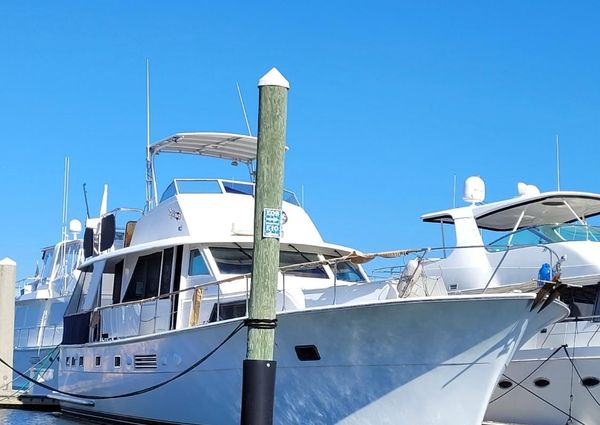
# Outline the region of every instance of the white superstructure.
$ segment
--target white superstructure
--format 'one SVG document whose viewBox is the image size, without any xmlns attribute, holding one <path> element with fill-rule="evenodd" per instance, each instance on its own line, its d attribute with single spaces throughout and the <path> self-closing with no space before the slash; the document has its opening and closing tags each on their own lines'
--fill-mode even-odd
<svg viewBox="0 0 600 425">
<path fill-rule="evenodd" d="M 542 330 L 518 352 L 495 390 L 486 417 L 491 420 L 532 425 L 563 425 L 567 423 L 600 424 L 600 228 L 590 225 L 589 220 L 600 213 L 600 194 L 569 191 L 540 192 L 535 186 L 520 183 L 518 197 L 488 204 L 476 204 L 423 215 L 423 221 L 454 225 L 456 246 L 445 248 L 446 257 L 425 261 L 424 268 L 427 276 L 440 276 L 451 291 L 468 291 L 484 288 L 493 291 L 505 285 L 541 283 L 554 279 L 563 283 L 557 294 L 571 309 L 570 317 L 562 322 Z M 483 280 L 474 276 L 486 276 Z"/>
<path fill-rule="evenodd" d="M 82 241 L 76 238 L 63 240 L 55 245 L 42 249 L 41 267 L 36 272 L 34 276 L 18 282 L 18 290 L 15 305 L 14 367 L 37 381 L 52 386 L 57 386 L 58 362 L 57 364 L 58 350 L 57 346 L 61 343 L 63 335 L 63 316 L 79 274 L 77 268 L 83 259 Z M 45 396 L 48 391 L 21 378 L 15 374 L 12 388 L 21 393 L 36 396 Z"/>
<path fill-rule="evenodd" d="M 238 424 L 240 417 L 242 363 L 246 350 L 245 331 L 239 332 L 246 314 L 252 263 L 254 184 L 220 179 L 175 179 L 159 201 L 150 199 L 148 211 L 136 222 L 127 223 L 122 247 L 114 247 L 114 214 L 105 215 L 96 231 L 86 233 L 86 260 L 65 318 L 64 342 L 60 356 L 60 392 L 53 395 L 66 413 L 130 423 Z M 533 294 L 449 296 L 427 281 L 400 286 L 397 281 L 369 282 L 356 260 L 365 259 L 349 248 L 324 242 L 313 222 L 290 192 L 285 193 L 283 203 L 284 218 L 277 295 L 275 424 L 384 424 L 399 423 L 479 425 L 495 383 L 519 346 L 540 329 L 567 315 L 567 308 L 556 300 L 541 312 L 531 310 Z M 150 149 L 152 159 L 160 152 L 176 151 L 211 156 L 248 164 L 251 170 L 256 147 L 256 138 L 221 133 L 185 133 L 159 142 Z M 438 292 L 440 296 L 408 296 Z"/>
</svg>

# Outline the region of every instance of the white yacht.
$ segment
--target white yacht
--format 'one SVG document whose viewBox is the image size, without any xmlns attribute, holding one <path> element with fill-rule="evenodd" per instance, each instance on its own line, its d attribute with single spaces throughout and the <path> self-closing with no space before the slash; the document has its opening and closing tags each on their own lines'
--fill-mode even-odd
<svg viewBox="0 0 600 425">
<path fill-rule="evenodd" d="M 424 261 L 425 273 L 429 276 L 440 276 L 451 291 L 469 291 L 484 288 L 492 292 L 504 285 L 520 284 L 523 289 L 540 286 L 545 282 L 554 280 L 562 283 L 556 293 L 571 309 L 570 317 L 540 331 L 517 353 L 495 389 L 486 416 L 490 420 L 531 425 L 599 424 L 600 418 L 600 229 L 589 224 L 589 219 L 600 214 L 600 194 L 568 191 L 540 192 L 536 187 L 519 183 L 519 197 L 483 205 L 485 186 L 479 177 L 470 177 L 465 184 L 465 198 L 471 205 L 423 215 L 423 221 L 454 225 L 456 246 L 441 248 L 448 255 Z M 481 280 L 473 276 L 487 276 Z"/>
<path fill-rule="evenodd" d="M 60 353 L 59 391 L 51 394 L 68 414 L 123 423 L 228 425 L 240 422 L 242 366 L 246 351 L 246 333 L 243 329 L 249 291 L 252 260 L 254 184 L 220 179 L 176 179 L 168 186 L 160 200 L 136 221 L 126 223 L 123 248 L 113 246 L 115 213 L 106 213 L 96 228 L 88 229 L 85 262 L 65 318 L 64 338 Z M 362 268 L 351 260 L 361 258 L 349 248 L 325 242 L 293 193 L 285 191 L 283 203 L 284 219 L 277 298 L 275 424 L 391 424 L 480 425 L 491 393 L 511 357 L 524 341 L 569 313 L 565 305 L 557 300 L 541 311 L 531 308 L 535 295 L 522 293 L 466 295 L 405 296 L 414 292 L 403 290 L 400 298 L 396 281 L 369 282 Z M 251 166 L 256 154 L 256 137 L 220 133 L 184 133 L 160 141 L 150 148 L 149 176 L 154 177 L 154 158 L 161 153 L 176 152 L 216 157 Z"/>
<path fill-rule="evenodd" d="M 63 336 L 63 316 L 79 275 L 77 268 L 83 259 L 82 240 L 74 236 L 73 240 L 66 238 L 54 245 L 42 249 L 41 267 L 37 269 L 34 276 L 18 282 L 15 310 L 14 367 L 36 381 L 52 386 L 58 385 L 58 348 Z M 45 396 L 49 391 L 14 375 L 13 390 L 32 396 Z M 72 230 L 76 230 L 77 222 L 73 222 Z"/>
</svg>

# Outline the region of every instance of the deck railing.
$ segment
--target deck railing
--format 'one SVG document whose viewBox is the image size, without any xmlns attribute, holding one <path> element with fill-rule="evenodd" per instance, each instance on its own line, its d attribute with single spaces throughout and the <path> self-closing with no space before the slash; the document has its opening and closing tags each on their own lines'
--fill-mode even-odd
<svg viewBox="0 0 600 425">
<path fill-rule="evenodd" d="M 18 328 L 14 330 L 14 348 L 49 348 L 54 347 L 62 342 L 63 332 L 63 326 L 62 323 L 59 325 L 37 326 Z"/>
<path fill-rule="evenodd" d="M 240 308 L 244 307 L 244 315 L 248 310 L 251 274 L 242 274 L 219 280 L 203 283 L 158 296 L 111 305 L 99 307 L 92 312 L 90 320 L 93 330 L 90 336 L 91 340 L 111 340 L 155 333 L 172 329 L 190 327 L 231 318 L 230 313 L 222 314 L 224 307 L 238 309 L 233 317 L 239 317 Z M 374 279 L 363 282 L 344 282 L 344 285 L 374 281 L 386 281 L 397 287 L 400 297 L 406 293 L 406 287 L 400 288 L 400 284 L 406 284 L 419 273 L 426 277 L 422 266 L 411 271 L 412 275 L 407 276 L 407 263 L 411 260 L 416 260 L 419 265 L 426 264 L 433 253 L 448 250 L 480 249 L 486 246 L 464 246 L 456 247 L 422 248 L 392 251 L 369 254 L 354 253 L 341 257 L 287 266 L 280 268 L 280 284 L 278 292 L 280 298 L 279 311 L 285 311 L 288 306 L 288 272 L 328 265 L 333 270 L 330 287 L 333 293 L 331 304 L 337 304 L 338 280 L 336 270 L 337 265 L 343 262 L 363 263 L 379 257 L 401 259 L 404 263 L 373 269 L 371 275 Z M 555 251 L 546 245 L 530 245 L 528 246 L 508 247 L 498 264 L 490 270 L 490 275 L 481 278 L 483 289 L 478 292 L 486 291 L 506 260 L 511 255 L 517 255 L 522 248 L 538 247 L 548 253 L 548 261 L 551 267 L 556 270 L 564 259 Z M 239 283 L 234 295 L 224 296 L 220 285 Z M 538 276 L 534 275 L 530 280 L 530 284 L 534 282 Z M 211 309 L 210 316 L 205 313 L 207 308 Z"/>
</svg>

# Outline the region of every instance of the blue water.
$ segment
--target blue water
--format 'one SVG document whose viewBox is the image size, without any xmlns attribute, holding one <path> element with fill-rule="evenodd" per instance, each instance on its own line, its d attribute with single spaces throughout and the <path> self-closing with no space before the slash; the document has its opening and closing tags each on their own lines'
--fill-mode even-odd
<svg viewBox="0 0 600 425">
<path fill-rule="evenodd" d="M 4 425 L 8 424 L 13 425 L 80 425 L 87 422 L 81 422 L 71 419 L 67 419 L 59 413 L 41 412 L 36 412 L 14 409 L 0 409 L 0 425 Z"/>
</svg>

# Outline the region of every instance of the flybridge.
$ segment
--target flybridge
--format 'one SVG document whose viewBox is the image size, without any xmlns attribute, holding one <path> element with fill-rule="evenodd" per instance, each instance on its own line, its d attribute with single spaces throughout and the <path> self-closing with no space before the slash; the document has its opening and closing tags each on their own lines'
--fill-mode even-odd
<svg viewBox="0 0 600 425">
<path fill-rule="evenodd" d="M 148 147 L 147 156 L 147 179 L 146 210 L 149 210 L 158 204 L 158 194 L 156 184 L 156 179 L 154 159 L 158 154 L 165 153 L 188 154 L 229 160 L 234 166 L 244 162 L 248 168 L 251 179 L 254 180 L 254 164 L 257 154 L 257 138 L 252 136 L 229 133 L 207 132 L 189 132 L 187 133 L 178 133 L 163 140 L 159 141 Z"/>
<path fill-rule="evenodd" d="M 530 196 L 522 196 L 508 200 L 470 207 L 471 213 L 475 219 L 479 228 L 500 231 L 509 231 L 514 229 L 516 223 L 518 223 L 517 228 L 548 224 L 566 223 L 578 221 L 600 214 L 600 195 L 592 193 L 559 191 L 561 192 L 548 192 Z M 447 210 L 423 215 L 422 219 L 426 222 L 435 222 L 454 223 L 455 215 L 460 213 L 460 208 Z"/>
<path fill-rule="evenodd" d="M 167 188 L 164 192 L 160 200 L 162 202 L 178 194 L 232 194 L 247 195 L 254 196 L 256 186 L 252 183 L 220 179 L 175 179 Z M 289 190 L 284 190 L 283 197 L 283 201 L 299 206 L 301 206 L 295 194 Z"/>
</svg>

